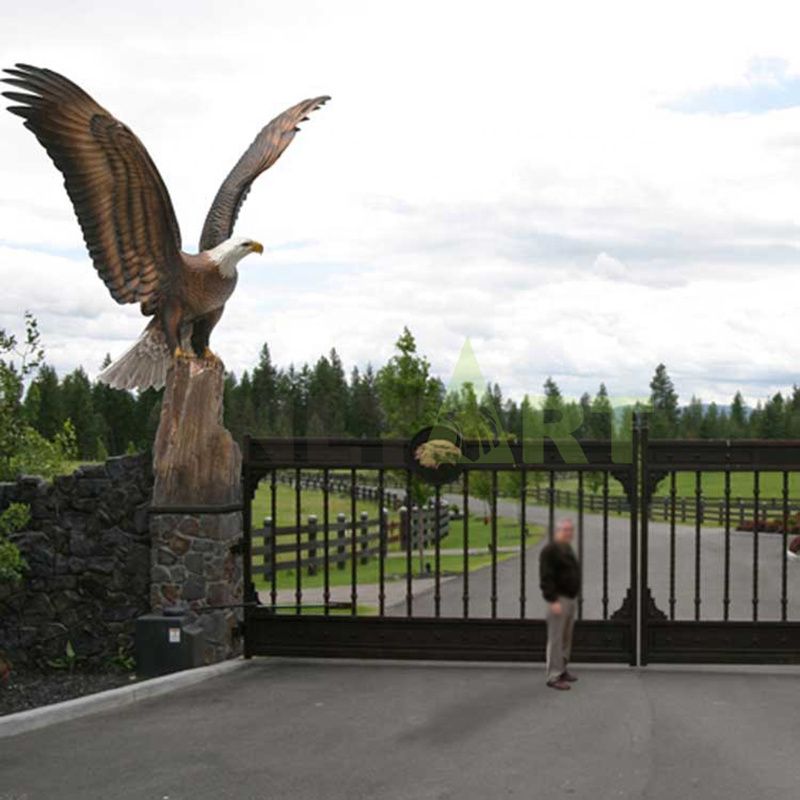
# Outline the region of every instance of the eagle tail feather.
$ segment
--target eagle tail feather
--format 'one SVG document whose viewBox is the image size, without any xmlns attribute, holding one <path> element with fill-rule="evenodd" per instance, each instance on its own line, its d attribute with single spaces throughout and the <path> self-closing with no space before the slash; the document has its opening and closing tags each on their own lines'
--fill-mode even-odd
<svg viewBox="0 0 800 800">
<path fill-rule="evenodd" d="M 171 362 L 171 357 L 162 328 L 155 319 L 148 326 L 133 346 L 98 375 L 98 380 L 116 389 L 130 390 L 136 388 L 143 390 L 149 388 L 160 389 L 165 385 L 167 372 Z"/>
</svg>

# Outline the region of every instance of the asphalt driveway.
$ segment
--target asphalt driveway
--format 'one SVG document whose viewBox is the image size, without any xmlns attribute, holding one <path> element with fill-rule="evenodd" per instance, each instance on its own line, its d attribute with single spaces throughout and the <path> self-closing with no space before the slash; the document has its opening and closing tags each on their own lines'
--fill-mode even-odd
<svg viewBox="0 0 800 800">
<path fill-rule="evenodd" d="M 246 668 L 161 698 L 4 740 L 0 748 L 0 797 L 4 800 L 297 800 L 395 800 L 529 798 L 619 798 L 733 800 L 795 800 L 800 785 L 798 671 L 634 670 L 627 668 L 585 669 L 573 692 L 558 693 L 544 687 L 541 666 L 509 666 L 346 663 L 253 660 Z"/>
<path fill-rule="evenodd" d="M 630 583 L 630 522 L 626 516 L 609 516 L 605 592 L 603 576 L 603 525 L 601 515 L 586 513 L 584 520 L 583 566 L 584 570 L 583 606 L 586 619 L 602 619 L 604 610 L 603 597 L 607 593 L 607 610 L 610 615 L 620 606 Z M 523 556 L 512 558 L 498 564 L 498 617 L 519 617 L 523 574 L 527 601 L 526 614 L 531 617 L 543 616 L 543 607 L 538 585 L 538 547 L 530 547 Z M 723 616 L 725 546 L 723 529 L 709 526 L 700 533 L 700 619 L 721 620 Z M 758 587 L 758 612 L 760 620 L 779 620 L 781 616 L 782 560 L 783 536 L 761 532 L 756 574 Z M 730 537 L 730 620 L 751 620 L 753 616 L 753 533 L 732 531 Z M 675 570 L 675 619 L 693 619 L 695 588 L 695 531 L 692 526 L 676 525 Z M 660 521 L 649 524 L 649 583 L 658 606 L 669 614 L 670 582 L 670 526 Z M 469 576 L 470 612 L 471 616 L 490 616 L 491 572 L 486 567 Z M 787 565 L 787 615 L 789 620 L 800 620 L 800 560 Z M 459 577 L 444 583 L 441 590 L 442 615 L 459 617 L 462 612 L 463 582 Z M 433 615 L 433 587 L 414 599 L 414 614 L 420 616 Z M 547 527 L 548 515 L 546 506 L 528 505 L 526 514 L 529 521 Z M 517 512 L 517 504 L 501 498 L 497 509 L 502 516 L 513 517 Z M 569 517 L 576 519 L 576 512 L 566 509 L 556 509 L 556 518 Z M 482 513 L 485 505 L 471 498 L 471 512 Z M 388 613 L 405 614 L 405 605 L 401 601 Z M 448 496 L 448 501 L 459 501 L 457 496 Z"/>
</svg>

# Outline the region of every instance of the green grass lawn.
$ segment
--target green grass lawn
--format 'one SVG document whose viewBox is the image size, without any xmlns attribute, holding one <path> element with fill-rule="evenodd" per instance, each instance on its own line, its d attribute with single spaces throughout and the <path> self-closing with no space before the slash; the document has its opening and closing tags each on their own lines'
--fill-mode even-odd
<svg viewBox="0 0 800 800">
<path fill-rule="evenodd" d="M 322 615 L 345 616 L 352 616 L 351 606 L 343 607 L 330 606 L 326 614 L 324 606 L 304 605 L 301 609 L 301 614 L 305 616 L 318 616 Z M 364 616 L 376 616 L 379 610 L 375 607 L 370 605 L 358 604 L 356 607 L 356 615 L 361 617 Z M 275 608 L 276 613 L 280 615 L 290 615 L 292 616 L 297 614 L 297 607 L 290 605 L 283 607 L 279 604 Z"/>
<path fill-rule="evenodd" d="M 279 526 L 290 526 L 295 524 L 296 514 L 295 491 L 293 487 L 283 484 L 277 484 L 277 518 Z M 310 515 L 316 515 L 321 525 L 324 511 L 324 496 L 322 490 L 305 489 L 301 490 L 301 524 L 306 524 Z M 271 495 L 269 482 L 261 482 L 253 501 L 253 525 L 256 529 L 262 526 L 264 518 L 271 516 Z M 332 522 L 336 520 L 337 514 L 342 513 L 349 519 L 351 512 L 351 502 L 350 497 L 329 492 L 329 517 Z M 377 518 L 378 505 L 375 501 L 357 500 L 356 514 L 367 511 L 371 519 Z M 390 512 L 390 519 L 396 519 L 398 515 L 394 512 Z"/>
<path fill-rule="evenodd" d="M 279 527 L 294 526 L 296 518 L 294 488 L 279 483 L 277 487 L 276 508 Z M 320 528 L 323 520 L 324 495 L 320 490 L 304 489 L 301 493 L 301 524 L 307 524 L 309 515 L 316 514 Z M 472 515 L 469 526 L 469 547 L 474 548 L 487 547 L 491 541 L 491 526 L 482 515 Z M 269 485 L 263 482 L 257 490 L 253 503 L 253 528 L 260 528 L 265 517 L 270 515 L 271 498 Z M 515 518 L 497 517 L 498 546 L 518 545 L 520 541 L 519 523 Z M 333 524 L 338 513 L 344 513 L 349 521 L 351 514 L 350 497 L 329 493 L 329 519 Z M 459 520 L 450 521 L 448 536 L 442 540 L 442 548 L 463 548 L 463 522 Z M 367 511 L 371 520 L 377 519 L 378 505 L 375 501 L 357 500 L 356 514 Z M 528 542 L 537 541 L 535 537 L 542 530 L 530 524 Z M 389 511 L 389 522 L 399 521 L 399 512 Z M 399 549 L 398 542 L 390 545 L 390 551 Z M 302 534 L 300 539 L 305 540 L 306 535 Z M 321 531 L 317 537 L 322 537 Z"/>
<path fill-rule="evenodd" d="M 396 556 L 385 559 L 385 582 L 406 581 L 406 558 Z M 357 564 L 357 585 L 379 584 L 379 559 L 374 557 L 366 564 Z M 449 574 L 459 574 L 463 572 L 463 559 L 461 555 L 441 555 L 441 573 L 443 577 Z M 351 562 L 347 561 L 342 570 L 332 566 L 330 570 L 330 586 L 349 586 L 351 582 Z M 277 590 L 294 589 L 296 585 L 296 573 L 294 569 L 278 570 Z M 314 575 L 309 575 L 305 569 L 302 576 L 302 589 L 323 588 L 324 578 L 321 569 Z M 490 555 L 471 555 L 468 559 L 469 572 L 491 564 Z M 270 589 L 271 583 L 260 571 L 254 573 L 254 581 L 258 589 Z M 420 572 L 420 559 L 418 551 L 412 554 L 412 575 L 417 576 Z M 427 551 L 424 562 L 430 564 L 431 572 L 434 567 L 434 554 Z M 513 554 L 499 553 L 498 563 Z"/>
<path fill-rule="evenodd" d="M 469 538 L 468 543 L 470 548 L 487 548 L 491 541 L 491 526 L 482 515 L 471 515 L 468 528 Z M 515 518 L 503 517 L 497 517 L 497 540 L 498 546 L 520 546 L 520 524 Z M 463 548 L 464 530 L 463 520 L 451 521 L 448 536 L 442 540 L 442 548 Z M 538 542 L 543 532 L 541 526 L 528 524 L 527 546 Z"/>
<path fill-rule="evenodd" d="M 475 554 L 468 557 L 469 572 L 484 567 L 491 563 L 488 547 L 492 539 L 492 526 L 483 516 L 475 515 L 470 518 L 468 543 L 471 549 L 486 550 L 485 554 Z M 296 517 L 294 488 L 278 483 L 276 497 L 276 511 L 279 526 L 294 526 Z M 385 578 L 387 582 L 406 579 L 405 551 L 401 549 L 399 540 L 390 543 L 385 565 Z M 304 488 L 301 494 L 301 523 L 306 524 L 309 515 L 316 514 L 321 525 L 323 514 L 324 494 L 319 490 Z M 497 517 L 497 542 L 499 547 L 520 545 L 519 523 L 513 518 Z M 260 527 L 264 518 L 270 514 L 271 494 L 269 485 L 262 482 L 257 491 L 253 505 L 253 523 L 255 528 Z M 441 540 L 441 550 L 462 550 L 464 542 L 464 526 L 462 520 L 450 520 L 447 536 Z M 357 563 L 357 584 L 379 583 L 379 559 L 373 556 L 365 563 Z M 350 497 L 329 493 L 329 519 L 334 522 L 338 513 L 344 513 L 349 520 L 351 513 Z M 341 569 L 336 563 L 330 566 L 330 586 L 350 585 L 351 580 L 351 561 L 346 561 Z M 441 569 L 443 574 L 464 572 L 463 555 L 441 554 Z M 294 588 L 296 584 L 296 570 L 290 568 L 277 571 L 277 590 Z M 263 556 L 253 555 L 253 576 L 257 587 L 261 589 L 269 588 L 270 582 L 262 573 Z M 324 581 L 321 568 L 312 576 L 303 568 L 302 583 L 303 588 L 322 588 Z M 366 511 L 372 520 L 377 519 L 378 507 L 375 501 L 357 500 L 356 514 Z M 528 525 L 527 547 L 537 543 L 543 534 L 540 526 Z M 417 575 L 421 570 L 419 550 L 412 551 L 412 572 Z M 433 570 L 435 554 L 433 547 L 424 553 L 423 564 L 428 562 Z M 294 553 L 288 552 L 276 555 L 279 561 L 294 562 Z M 319 556 L 323 554 L 322 531 L 319 531 L 317 550 Z M 389 511 L 389 522 L 396 521 L 400 518 L 398 512 Z M 498 553 L 498 563 L 514 554 Z M 330 541 L 331 552 L 335 552 L 335 540 L 331 534 Z M 345 541 L 348 553 L 350 547 L 349 536 Z M 257 535 L 253 544 L 257 546 L 261 543 Z M 284 537 L 281 542 L 291 542 L 291 537 Z M 301 534 L 301 540 L 306 541 L 307 534 Z"/>
<path fill-rule="evenodd" d="M 753 488 L 754 474 L 750 472 L 731 472 L 731 498 L 741 497 L 749 500 L 753 496 Z M 759 476 L 759 493 L 761 498 L 780 498 L 782 494 L 782 473 L 762 472 Z M 724 498 L 724 472 L 704 472 L 701 476 L 701 486 L 704 497 Z M 695 472 L 677 472 L 676 477 L 676 490 L 678 496 L 694 497 L 695 489 Z M 800 497 L 800 473 L 789 473 L 789 493 L 791 497 Z M 577 491 L 577 477 L 568 477 L 556 480 L 556 489 Z M 668 476 L 657 485 L 655 496 L 668 496 L 670 492 L 670 480 Z M 621 483 L 612 478 L 609 482 L 609 495 L 623 495 Z M 598 494 L 602 494 L 602 483 L 597 488 L 589 486 L 589 482 L 584 480 L 584 491 Z"/>
</svg>

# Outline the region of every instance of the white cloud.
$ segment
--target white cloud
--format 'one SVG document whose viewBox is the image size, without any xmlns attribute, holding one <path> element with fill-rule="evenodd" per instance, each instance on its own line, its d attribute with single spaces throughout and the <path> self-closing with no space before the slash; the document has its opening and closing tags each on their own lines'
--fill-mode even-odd
<svg viewBox="0 0 800 800">
<path fill-rule="evenodd" d="M 268 341 L 279 364 L 313 359 L 335 345 L 348 364 L 384 361 L 404 323 L 410 326 L 445 381 L 469 336 L 484 375 L 513 393 L 538 392 L 545 375 L 554 374 L 568 392 L 593 391 L 602 379 L 617 393 L 642 392 L 657 361 L 666 361 L 683 395 L 725 400 L 741 385 L 752 399 L 792 383 L 798 365 L 793 299 L 797 294 L 800 192 L 800 108 L 736 115 L 681 114 L 675 101 L 710 87 L 746 84 L 755 59 L 780 59 L 787 75 L 800 71 L 795 39 L 800 13 L 792 3 L 742 4 L 599 4 L 437 3 L 298 3 L 279 7 L 258 3 L 137 3 L 135 9 L 35 2 L 7 11 L 0 34 L 0 62 L 28 61 L 54 67 L 80 83 L 133 128 L 148 146 L 173 196 L 188 250 L 193 247 L 215 187 L 262 124 L 299 98 L 328 91 L 334 100 L 308 122 L 280 162 L 255 185 L 236 230 L 266 242 L 267 254 L 243 264 L 241 283 L 215 335 L 215 346 L 237 371 L 252 363 L 262 341 Z M 50 357 L 62 371 L 82 362 L 93 372 L 106 351 L 119 354 L 145 323 L 135 308 L 115 307 L 88 262 L 60 177 L 18 119 L 0 114 L 0 325 L 15 327 L 25 307 L 40 316 Z"/>
</svg>

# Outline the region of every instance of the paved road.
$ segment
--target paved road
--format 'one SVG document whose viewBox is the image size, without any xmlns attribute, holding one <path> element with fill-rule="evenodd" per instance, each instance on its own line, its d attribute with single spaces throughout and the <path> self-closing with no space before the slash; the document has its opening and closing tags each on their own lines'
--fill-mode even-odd
<svg viewBox="0 0 800 800">
<path fill-rule="evenodd" d="M 797 713 L 798 670 L 770 674 L 609 669 L 584 670 L 574 691 L 563 694 L 544 688 L 540 667 L 448 666 L 254 661 L 245 669 L 159 699 L 5 740 L 0 748 L 0 797 L 4 800 L 192 800 L 494 800 L 498 797 L 645 800 L 796 800 L 800 783 L 800 718 Z"/>
<path fill-rule="evenodd" d="M 524 556 L 510 558 L 498 564 L 497 613 L 499 617 L 519 617 L 521 609 L 522 579 L 525 573 L 526 616 L 541 617 L 543 610 L 538 585 L 538 545 L 528 549 Z M 724 577 L 724 532 L 718 528 L 705 528 L 701 535 L 700 582 L 700 619 L 723 619 Z M 731 531 L 730 543 L 730 620 L 751 620 L 753 615 L 753 533 Z M 584 524 L 584 618 L 601 619 L 604 613 L 603 538 L 602 516 L 586 513 Z M 777 620 L 781 618 L 782 536 L 763 533 L 759 535 L 758 604 L 759 620 Z M 607 611 L 610 615 L 620 606 L 630 583 L 630 521 L 625 517 L 608 517 Z M 693 527 L 676 525 L 675 619 L 693 619 L 695 611 L 695 532 Z M 669 526 L 662 522 L 650 522 L 649 537 L 650 585 L 658 606 L 669 614 L 670 585 L 669 576 L 670 543 Z M 491 571 L 488 567 L 469 574 L 470 616 L 488 617 L 491 613 Z M 463 611 L 464 582 L 461 576 L 443 578 L 441 589 L 441 615 L 460 616 Z M 790 561 L 787 566 L 787 619 L 800 621 L 800 561 Z M 417 580 L 413 584 L 415 617 L 434 615 L 434 579 Z M 387 612 L 391 615 L 405 615 L 405 580 L 387 582 L 385 589 Z M 378 585 L 361 585 L 359 589 L 359 603 L 378 606 Z M 548 526 L 547 507 L 529 505 L 526 512 L 529 522 Z M 502 516 L 514 517 L 518 511 L 515 503 L 500 499 L 497 509 Z M 332 598 L 337 601 L 350 601 L 350 586 L 332 588 Z M 322 603 L 322 588 L 304 591 L 304 602 Z M 279 602 L 294 603 L 294 590 L 280 592 Z M 470 511 L 483 514 L 483 504 L 473 498 Z M 447 496 L 447 502 L 460 502 L 460 497 Z M 568 511 L 557 510 L 558 516 L 575 515 Z M 262 591 L 266 603 L 268 592 Z"/>
<path fill-rule="evenodd" d="M 540 617 L 542 610 L 538 586 L 538 547 L 531 547 L 524 556 L 498 563 L 498 616 L 519 617 L 523 559 L 526 569 L 527 614 Z M 724 534 L 721 528 L 705 528 L 701 534 L 700 619 L 722 619 L 724 590 Z M 753 619 L 753 533 L 731 532 L 730 579 L 730 619 Z M 584 526 L 584 617 L 603 618 L 603 536 L 601 515 L 586 514 Z M 759 619 L 780 619 L 782 536 L 763 533 L 759 535 L 758 605 Z M 630 582 L 630 529 L 627 517 L 608 517 L 608 612 L 613 613 L 620 605 Z M 694 549 L 695 532 L 693 527 L 677 525 L 676 530 L 675 619 L 694 619 L 695 571 Z M 669 613 L 669 525 L 651 521 L 649 529 L 650 584 L 658 606 Z M 470 613 L 475 616 L 490 615 L 491 575 L 490 569 L 482 569 L 469 575 Z M 800 562 L 789 562 L 787 571 L 788 619 L 800 620 Z M 461 615 L 464 583 L 460 577 L 442 584 L 442 615 Z M 414 599 L 415 615 L 433 614 L 433 591 L 431 587 Z M 547 507 L 529 505 L 526 512 L 529 522 L 547 526 Z M 506 516 L 515 516 L 517 508 L 512 501 L 498 500 L 498 512 Z M 471 504 L 472 513 L 483 513 L 483 504 L 474 499 Z M 404 614 L 404 603 L 399 603 L 390 613 Z M 576 516 L 569 511 L 557 510 L 557 516 Z M 460 501 L 458 497 L 448 498 L 448 502 Z"/>
</svg>

